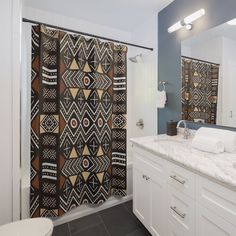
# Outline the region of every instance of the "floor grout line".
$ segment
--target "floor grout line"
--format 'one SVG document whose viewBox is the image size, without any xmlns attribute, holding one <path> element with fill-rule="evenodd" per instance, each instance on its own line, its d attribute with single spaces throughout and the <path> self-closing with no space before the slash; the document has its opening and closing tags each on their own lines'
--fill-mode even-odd
<svg viewBox="0 0 236 236">
<path fill-rule="evenodd" d="M 106 231 L 108 235 L 108 236 L 112 236 L 111 235 L 102 217 L 99 212 L 97 213 L 102 221 L 103 224 Z"/>
<path fill-rule="evenodd" d="M 72 236 L 71 231 L 70 225 L 71 224 L 67 223 L 70 236 Z"/>
<path fill-rule="evenodd" d="M 103 224 L 108 236 L 111 236 L 110 232 L 109 232 L 107 227 L 105 223 L 103 223 Z"/>
<path fill-rule="evenodd" d="M 125 204 L 124 202 L 123 205 L 124 203 L 124 207 L 131 216 L 134 217 L 140 222 L 141 226 L 139 227 L 135 230 L 127 235 L 125 236 L 129 236 L 128 235 L 142 229 L 143 226 L 147 231 L 148 231 L 142 223 L 143 222 L 139 221 L 139 219 L 134 215 L 133 211 L 133 207 L 132 206 L 132 211 L 130 211 L 130 210 Z"/>
</svg>

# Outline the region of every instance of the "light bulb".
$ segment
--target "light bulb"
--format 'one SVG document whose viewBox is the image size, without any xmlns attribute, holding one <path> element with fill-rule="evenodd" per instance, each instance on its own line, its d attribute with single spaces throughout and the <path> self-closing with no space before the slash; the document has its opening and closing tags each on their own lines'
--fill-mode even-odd
<svg viewBox="0 0 236 236">
<path fill-rule="evenodd" d="M 192 23 L 196 20 L 204 15 L 205 15 L 205 10 L 203 9 L 199 9 L 201 10 L 197 11 L 190 15 L 184 18 L 184 20 L 181 20 L 176 23 L 170 27 L 168 28 L 168 32 L 171 33 L 180 29 L 185 26 L 187 28 L 185 29 L 191 30 L 192 28 Z"/>
<path fill-rule="evenodd" d="M 227 22 L 228 25 L 236 25 L 236 18 Z"/>
<path fill-rule="evenodd" d="M 205 11 L 206 10 L 202 9 L 198 11 L 197 11 L 194 13 L 184 18 L 184 23 L 187 25 L 193 22 L 198 19 L 204 15 L 205 15 Z"/>
<path fill-rule="evenodd" d="M 168 32 L 171 33 L 178 30 L 182 28 L 183 26 L 180 21 L 176 23 L 175 24 L 168 28 Z"/>
</svg>

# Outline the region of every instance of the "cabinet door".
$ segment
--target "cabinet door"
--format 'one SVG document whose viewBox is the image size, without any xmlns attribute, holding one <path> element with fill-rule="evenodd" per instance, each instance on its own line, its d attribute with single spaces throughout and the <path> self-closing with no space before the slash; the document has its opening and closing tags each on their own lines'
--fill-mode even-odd
<svg viewBox="0 0 236 236">
<path fill-rule="evenodd" d="M 166 185 L 163 179 L 164 178 L 156 177 L 151 177 L 149 181 L 150 189 L 150 229 L 153 236 L 165 236 L 166 234 L 166 189 Z"/>
<path fill-rule="evenodd" d="M 198 204 L 196 209 L 197 213 L 196 220 L 196 236 L 235 236 L 236 234 L 236 227 L 231 224 L 223 219 L 219 216 L 214 213 L 213 213 L 206 208 Z"/>
<path fill-rule="evenodd" d="M 141 222 L 146 226 L 147 226 L 149 220 L 148 217 L 150 209 L 149 208 L 149 186 L 143 172 L 136 168 L 134 168 L 133 173 L 133 209 L 134 213 Z"/>
<path fill-rule="evenodd" d="M 146 158 L 139 154 L 140 153 L 135 153 L 134 160 L 134 171 L 133 178 L 134 188 L 133 197 L 134 205 L 133 209 L 135 214 L 139 219 L 151 233 L 154 236 L 166 236 L 166 204 L 167 200 L 166 197 L 167 193 L 166 188 L 166 183 L 165 170 L 164 165 L 162 161 L 157 159 L 155 163 L 149 162 L 147 156 Z"/>
</svg>

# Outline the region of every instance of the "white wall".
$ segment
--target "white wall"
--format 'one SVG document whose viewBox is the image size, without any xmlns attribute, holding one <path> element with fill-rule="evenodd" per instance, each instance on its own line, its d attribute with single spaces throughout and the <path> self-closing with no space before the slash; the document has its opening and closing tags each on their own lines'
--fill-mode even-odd
<svg viewBox="0 0 236 236">
<path fill-rule="evenodd" d="M 130 128 L 133 136 L 138 136 L 157 135 L 157 111 L 156 102 L 157 80 L 157 36 L 158 30 L 157 17 L 157 13 L 154 13 L 140 25 L 136 26 L 132 33 L 132 42 L 154 48 L 154 51 L 143 50 L 138 48 L 132 48 L 132 56 L 142 53 L 142 57 L 137 64 L 133 63 L 130 63 L 130 68 L 133 72 L 132 82 L 130 79 L 130 90 L 132 90 L 132 105 L 130 108 L 130 114 L 132 121 Z M 139 129 L 136 125 L 136 123 L 141 117 L 144 121 L 144 129 Z"/>
<path fill-rule="evenodd" d="M 11 46 L 12 34 L 12 2 L 8 0 L 3 0 L 1 4 L 0 24 L 2 32 L 1 38 L 0 49 L 1 53 L 0 62 L 1 67 L 0 74 L 0 97 L 1 105 L 0 128 L 1 131 L 0 136 L 0 143 L 1 153 L 0 157 L 1 161 L 0 170 L 0 185 L 1 189 L 0 200 L 0 224 L 11 221 L 12 217 L 12 201 L 11 203 L 12 195 L 12 142 L 12 86 L 12 69 L 11 71 L 12 63 L 12 50 Z"/>
<path fill-rule="evenodd" d="M 235 127 L 236 121 L 236 105 L 235 107 L 236 95 L 235 91 L 236 85 L 236 81 L 235 77 L 236 73 L 236 41 L 233 40 L 225 37 L 223 37 L 222 40 L 222 125 L 227 126 Z"/>
<path fill-rule="evenodd" d="M 196 44 L 192 45 L 191 47 L 184 45 L 183 45 L 181 49 L 183 57 L 184 56 L 186 56 L 196 58 L 198 59 L 220 64 L 222 61 L 222 39 L 221 37 L 217 37 L 212 40 L 206 41 Z"/>
<path fill-rule="evenodd" d="M 129 32 L 120 30 L 90 22 L 86 21 L 82 19 L 73 18 L 53 13 L 27 7 L 23 7 L 23 17 L 33 20 L 39 21 L 54 25 L 58 25 L 58 26 L 76 30 L 93 34 L 99 35 L 105 37 L 109 37 L 114 38 L 120 40 L 125 40 L 129 41 L 131 36 Z"/>
<path fill-rule="evenodd" d="M 222 54 L 221 50 L 222 46 L 222 41 L 221 37 L 219 37 L 212 40 L 210 40 L 200 44 L 196 45 L 195 46 L 191 48 L 192 57 L 207 61 L 220 64 L 222 59 Z"/>
<path fill-rule="evenodd" d="M 192 56 L 191 51 L 191 47 L 184 45 L 184 43 L 182 43 L 181 48 L 181 55 L 184 56 L 191 57 Z"/>
<path fill-rule="evenodd" d="M 2 29 L 0 48 L 1 53 L 0 64 L 0 98 L 1 104 L 0 131 L 0 146 L 1 152 L 0 159 L 1 163 L 0 168 L 0 225 L 9 222 L 13 220 L 13 178 L 15 178 L 18 172 L 14 173 L 13 168 L 17 167 L 18 171 L 19 169 L 19 108 L 17 100 L 19 101 L 19 62 L 20 64 L 19 57 L 20 48 L 18 44 L 20 42 L 19 38 L 20 14 L 20 1 L 16 0 L 1 0 L 0 28 Z M 19 188 L 14 188 L 14 193 L 19 193 Z M 15 187 L 19 181 L 19 177 L 14 184 Z M 17 112 L 14 118 L 13 112 Z"/>
</svg>

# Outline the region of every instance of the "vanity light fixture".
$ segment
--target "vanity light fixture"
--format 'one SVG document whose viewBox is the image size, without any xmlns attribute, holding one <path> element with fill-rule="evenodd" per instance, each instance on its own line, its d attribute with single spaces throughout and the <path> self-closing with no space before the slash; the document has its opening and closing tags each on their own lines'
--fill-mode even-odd
<svg viewBox="0 0 236 236">
<path fill-rule="evenodd" d="M 204 15 L 205 15 L 205 10 L 203 9 L 201 9 L 188 16 L 183 19 L 184 20 L 179 21 L 170 27 L 168 28 L 168 32 L 171 33 L 180 29 L 184 27 L 186 27 L 186 29 L 191 30 L 192 28 L 192 23 Z"/>
<path fill-rule="evenodd" d="M 232 26 L 236 26 L 236 17 L 235 19 L 228 21 L 227 24 Z"/>
</svg>

